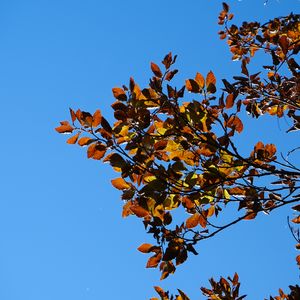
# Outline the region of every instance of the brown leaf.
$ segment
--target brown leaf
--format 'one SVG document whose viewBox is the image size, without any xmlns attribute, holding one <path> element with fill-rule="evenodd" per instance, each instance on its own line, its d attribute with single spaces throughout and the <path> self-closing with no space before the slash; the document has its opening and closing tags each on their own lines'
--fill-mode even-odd
<svg viewBox="0 0 300 300">
<path fill-rule="evenodd" d="M 120 190 L 125 190 L 130 188 L 131 186 L 122 178 L 117 178 L 112 180 L 111 181 L 112 185 L 116 188 Z"/>
<path fill-rule="evenodd" d="M 251 212 L 253 213 L 247 213 L 247 214 L 244 219 L 247 220 L 251 220 L 255 218 L 257 214 L 256 212 Z"/>
<path fill-rule="evenodd" d="M 69 138 L 66 142 L 69 144 L 75 144 L 77 141 L 80 134 L 80 132 L 77 133 L 77 134 Z"/>
<path fill-rule="evenodd" d="M 193 228 L 197 226 L 199 224 L 200 216 L 198 213 L 195 213 L 186 220 L 186 227 L 189 228 Z"/>
<path fill-rule="evenodd" d="M 226 108 L 228 109 L 232 108 L 232 107 L 234 104 L 234 96 L 233 94 L 229 94 L 226 98 Z"/>
<path fill-rule="evenodd" d="M 292 207 L 292 209 L 300 212 L 300 204 L 297 205 Z"/>
<path fill-rule="evenodd" d="M 226 13 L 227 12 L 229 11 L 229 5 L 226 3 L 224 2 L 222 3 L 223 9 Z"/>
<path fill-rule="evenodd" d="M 241 120 L 236 115 L 232 115 L 228 120 L 226 123 L 226 125 L 230 128 L 234 129 L 235 130 L 239 133 L 241 133 L 243 129 L 243 124 Z"/>
<path fill-rule="evenodd" d="M 160 78 L 163 76 L 161 71 L 158 65 L 152 62 L 151 63 L 151 69 L 155 76 L 156 76 Z"/>
<path fill-rule="evenodd" d="M 111 133 L 112 133 L 112 129 L 108 121 L 103 117 L 101 119 L 101 125 L 106 132 Z"/>
<path fill-rule="evenodd" d="M 178 70 L 176 69 L 171 71 L 170 71 L 166 74 L 165 79 L 165 80 L 169 81 L 172 80 L 172 79 L 177 72 L 178 74 Z"/>
</svg>

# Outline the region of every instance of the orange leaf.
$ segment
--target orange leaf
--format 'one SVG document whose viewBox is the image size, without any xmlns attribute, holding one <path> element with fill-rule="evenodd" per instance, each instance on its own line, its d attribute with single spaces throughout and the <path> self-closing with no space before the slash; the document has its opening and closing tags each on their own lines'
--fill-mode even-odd
<svg viewBox="0 0 300 300">
<path fill-rule="evenodd" d="M 96 127 L 100 125 L 102 117 L 101 112 L 100 110 L 96 110 L 96 111 L 93 115 L 92 127 Z"/>
<path fill-rule="evenodd" d="M 155 75 L 156 76 L 160 78 L 162 77 L 162 73 L 158 65 L 152 62 L 151 63 L 151 69 L 152 71 Z"/>
<path fill-rule="evenodd" d="M 299 254 L 296 258 L 297 263 L 300 267 L 300 256 Z"/>
<path fill-rule="evenodd" d="M 127 99 L 127 97 L 124 90 L 121 88 L 116 87 L 112 89 L 113 94 L 115 98 L 119 100 L 126 101 Z"/>
<path fill-rule="evenodd" d="M 149 258 L 148 262 L 147 263 L 146 268 L 153 268 L 157 267 L 162 258 L 162 253 L 160 252 L 155 255 Z"/>
<path fill-rule="evenodd" d="M 211 71 L 207 74 L 206 81 L 206 86 L 209 86 L 211 84 L 216 85 L 216 79 L 213 72 Z"/>
<path fill-rule="evenodd" d="M 83 137 L 79 139 L 78 144 L 81 146 L 85 146 L 89 144 L 94 141 L 94 139 L 87 137 Z"/>
<path fill-rule="evenodd" d="M 149 214 L 149 212 L 145 209 L 142 207 L 138 205 L 132 205 L 130 209 L 131 209 L 131 210 L 136 216 L 140 218 L 143 217 L 148 216 Z"/>
<path fill-rule="evenodd" d="M 151 252 L 151 248 L 153 248 L 153 245 L 151 244 L 145 243 L 141 245 L 137 248 L 140 252 L 144 253 L 148 253 Z"/>
<path fill-rule="evenodd" d="M 74 123 L 77 118 L 75 113 L 70 107 L 69 109 L 72 121 Z"/>
<path fill-rule="evenodd" d="M 300 215 L 292 220 L 290 220 L 294 223 L 299 224 L 300 222 Z"/>
<path fill-rule="evenodd" d="M 88 147 L 87 154 L 88 158 L 92 158 L 96 160 L 99 160 L 105 155 L 106 151 L 106 146 L 100 143 L 94 143 Z"/>
<path fill-rule="evenodd" d="M 197 82 L 200 87 L 200 89 L 204 89 L 203 88 L 205 85 L 205 80 L 203 76 L 199 73 L 197 72 L 195 77 L 195 81 Z"/>
<path fill-rule="evenodd" d="M 69 123 L 68 121 L 64 121 L 60 122 L 61 126 L 55 128 L 56 131 L 63 134 L 72 133 L 74 129 Z"/>
<path fill-rule="evenodd" d="M 112 180 L 111 181 L 112 185 L 116 188 L 120 190 L 125 190 L 130 188 L 130 185 L 122 178 L 117 178 Z"/>
<path fill-rule="evenodd" d="M 133 212 L 131 210 L 132 203 L 133 202 L 129 201 L 125 203 L 123 207 L 122 213 L 122 217 L 124 218 L 128 216 L 133 214 Z"/>
<path fill-rule="evenodd" d="M 198 83 L 194 80 L 193 79 L 189 79 L 185 81 L 186 85 L 186 87 L 189 92 L 198 93 L 200 92 L 200 87 Z"/>
<path fill-rule="evenodd" d="M 75 144 L 77 141 L 80 134 L 80 132 L 77 133 L 77 134 L 69 138 L 66 142 L 69 144 Z"/>
<path fill-rule="evenodd" d="M 197 213 L 194 214 L 186 220 L 186 227 L 188 228 L 192 228 L 196 227 L 199 223 L 200 215 Z"/>
<path fill-rule="evenodd" d="M 236 115 L 232 115 L 228 120 L 227 123 L 226 121 L 228 127 L 233 129 L 235 130 L 239 133 L 241 133 L 243 129 L 243 124 L 241 120 Z"/>
<path fill-rule="evenodd" d="M 229 94 L 226 98 L 226 108 L 229 109 L 233 106 L 234 102 L 234 96 L 233 94 Z"/>
</svg>

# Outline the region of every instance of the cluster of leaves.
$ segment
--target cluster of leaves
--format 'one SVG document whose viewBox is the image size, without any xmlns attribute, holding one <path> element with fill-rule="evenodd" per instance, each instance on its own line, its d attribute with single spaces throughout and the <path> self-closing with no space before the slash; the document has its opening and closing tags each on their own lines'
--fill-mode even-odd
<svg viewBox="0 0 300 300">
<path fill-rule="evenodd" d="M 170 83 L 179 70 L 172 68 L 177 58 L 170 53 L 162 59 L 162 67 L 154 63 L 150 66 L 153 74 L 148 87 L 142 88 L 131 78 L 128 86 L 117 87 L 112 90 L 115 100 L 113 104 L 115 122 L 111 125 L 99 110 L 93 113 L 70 109 L 71 121 L 64 121 L 55 129 L 60 133 L 74 134 L 66 143 L 87 147 L 87 157 L 109 163 L 120 176 L 111 181 L 112 185 L 123 193 L 121 198 L 124 202 L 122 217 L 133 215 L 142 219 L 146 231 L 154 237 L 155 244 L 144 243 L 137 249 L 143 253 L 153 253 L 146 264 L 148 268 L 160 268 L 162 280 L 174 272 L 177 266 L 185 262 L 190 253 L 197 254 L 195 247 L 201 240 L 210 238 L 227 228 L 243 220 L 252 220 L 261 212 L 268 213 L 287 204 L 296 203 L 293 208 L 297 215 L 291 222 L 300 224 L 299 183 L 300 169 L 287 160 L 278 158 L 275 145 L 257 141 L 250 153 L 244 154 L 235 146 L 235 141 L 243 131 L 243 123 L 239 115 L 245 110 L 253 116 L 258 117 L 266 113 L 279 117 L 286 115 L 295 121 L 290 131 L 300 128 L 299 103 L 300 80 L 299 67 L 294 57 L 299 53 L 300 16 L 292 14 L 286 17 L 277 18 L 262 25 L 256 22 L 248 23 L 244 22 L 240 28 L 234 25 L 228 26 L 228 21 L 234 18 L 225 2 L 218 22 L 225 27 L 219 34 L 222 39 L 227 38 L 234 59 L 240 59 L 242 76 L 235 76 L 233 83 L 223 79 L 224 89 L 217 96 L 217 80 L 212 70 L 204 76 L 198 72 L 193 79 L 186 80 L 182 87 L 177 88 Z M 232 280 L 221 278 L 219 282 L 210 279 L 211 290 L 202 288 L 202 292 L 210 299 L 244 299 L 239 295 L 239 284 L 237 273 Z M 264 76 L 263 72 L 250 75 L 247 66 L 254 54 L 261 49 L 271 56 L 271 65 L 262 67 L 270 71 Z M 236 217 L 228 223 L 222 223 L 222 211 L 228 207 L 236 210 Z M 189 299 L 181 290 L 175 298 L 156 286 L 160 299 Z M 184 101 L 185 91 L 195 94 L 196 100 Z M 173 211 L 181 209 L 182 220 L 173 220 Z M 268 187 L 260 182 L 265 177 L 271 183 Z M 282 293 L 281 299 L 292 299 Z M 299 236 L 294 235 L 297 240 L 299 248 Z M 300 255 L 296 259 L 300 265 Z"/>
</svg>

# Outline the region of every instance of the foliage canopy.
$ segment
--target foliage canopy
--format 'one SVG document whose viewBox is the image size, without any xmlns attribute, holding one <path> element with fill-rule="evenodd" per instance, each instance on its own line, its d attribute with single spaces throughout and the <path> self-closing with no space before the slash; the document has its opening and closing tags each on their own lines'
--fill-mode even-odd
<svg viewBox="0 0 300 300">
<path fill-rule="evenodd" d="M 152 255 L 146 263 L 146 268 L 159 268 L 162 280 L 174 272 L 177 266 L 184 263 L 190 254 L 197 254 L 196 245 L 203 240 L 210 238 L 243 220 L 254 220 L 259 213 L 270 213 L 283 206 L 290 204 L 296 216 L 291 221 L 296 227 L 300 222 L 300 167 L 292 163 L 288 158 L 278 155 L 275 145 L 257 141 L 250 153 L 243 153 L 235 143 L 236 136 L 243 134 L 244 127 L 241 115 L 246 112 L 255 119 L 267 114 L 279 118 L 286 117 L 291 119 L 293 124 L 287 133 L 300 129 L 300 68 L 296 60 L 300 47 L 300 15 L 294 14 L 273 19 L 263 24 L 256 22 L 243 22 L 240 27 L 230 23 L 233 17 L 227 4 L 223 2 L 223 8 L 219 16 L 220 38 L 227 41 L 234 60 L 241 61 L 241 73 L 232 80 L 222 79 L 223 88 L 217 90 L 215 74 L 211 71 L 206 74 L 198 73 L 178 88 L 172 85 L 172 80 L 178 71 L 174 66 L 177 58 L 170 53 L 163 58 L 161 66 L 152 62 L 150 66 L 153 74 L 148 87 L 142 88 L 131 78 L 128 86 L 116 87 L 112 89 L 115 101 L 112 105 L 115 121 L 111 125 L 99 110 L 94 113 L 70 109 L 71 121 L 62 121 L 56 129 L 59 133 L 73 133 L 66 143 L 87 146 L 87 157 L 109 163 L 120 175 L 111 181 L 112 186 L 121 191 L 124 203 L 122 217 L 133 215 L 141 219 L 147 232 L 153 236 L 153 244 L 144 243 L 137 248 L 140 252 Z M 239 277 L 235 273 L 233 278 L 210 279 L 211 288 L 201 288 L 203 294 L 209 299 L 244 299 L 239 294 Z M 251 75 L 247 67 L 258 51 L 265 53 L 267 65 L 260 66 L 259 72 Z M 269 299 L 300 299 L 300 289 L 298 285 L 290 287 L 289 295 L 279 289 L 279 296 Z M 181 289 L 178 295 L 171 296 L 159 287 L 154 287 L 161 299 L 189 299 Z M 222 214 L 227 207 L 235 211 L 231 222 L 222 223 Z M 289 225 L 297 243 L 296 248 L 300 248 L 300 231 Z M 195 100 L 185 101 L 187 91 L 195 95 Z M 181 220 L 172 218 L 175 210 L 181 210 Z M 295 259 L 300 267 L 300 254 Z"/>
</svg>

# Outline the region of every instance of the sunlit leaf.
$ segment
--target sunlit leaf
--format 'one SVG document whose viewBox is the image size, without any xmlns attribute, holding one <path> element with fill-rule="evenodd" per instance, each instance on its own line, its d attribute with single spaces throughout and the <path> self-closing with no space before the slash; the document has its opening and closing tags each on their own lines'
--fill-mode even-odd
<svg viewBox="0 0 300 300">
<path fill-rule="evenodd" d="M 125 190 L 130 188 L 131 186 L 122 178 L 117 178 L 112 180 L 111 181 L 112 185 L 116 188 L 120 190 Z"/>
</svg>

